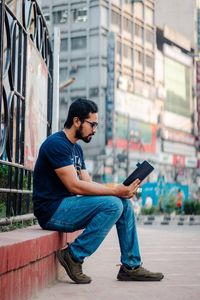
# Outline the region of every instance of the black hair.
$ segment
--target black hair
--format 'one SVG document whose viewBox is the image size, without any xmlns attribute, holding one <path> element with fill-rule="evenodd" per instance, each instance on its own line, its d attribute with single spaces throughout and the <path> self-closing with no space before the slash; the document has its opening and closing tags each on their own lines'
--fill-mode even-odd
<svg viewBox="0 0 200 300">
<path fill-rule="evenodd" d="M 73 119 L 74 117 L 78 117 L 81 122 L 85 122 L 84 121 L 89 115 L 89 113 L 96 113 L 98 112 L 98 108 L 96 104 L 96 103 L 91 100 L 84 98 L 78 98 L 70 105 L 67 119 L 64 124 L 64 127 L 70 129 L 73 124 Z"/>
</svg>

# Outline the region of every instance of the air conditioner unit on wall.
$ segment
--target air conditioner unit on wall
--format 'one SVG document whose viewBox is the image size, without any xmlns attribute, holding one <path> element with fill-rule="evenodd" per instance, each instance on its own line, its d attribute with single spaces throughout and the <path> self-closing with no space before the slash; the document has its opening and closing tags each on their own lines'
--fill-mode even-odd
<svg viewBox="0 0 200 300">
<path fill-rule="evenodd" d="M 72 65 L 70 70 L 70 74 L 73 74 L 78 72 L 78 66 L 76 65 Z"/>
</svg>

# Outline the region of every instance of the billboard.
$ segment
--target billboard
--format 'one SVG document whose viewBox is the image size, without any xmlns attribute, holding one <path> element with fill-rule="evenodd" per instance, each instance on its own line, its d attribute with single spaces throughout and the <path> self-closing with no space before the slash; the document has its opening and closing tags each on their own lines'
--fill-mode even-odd
<svg viewBox="0 0 200 300">
<path fill-rule="evenodd" d="M 196 64 L 196 88 L 197 104 L 197 122 L 198 138 L 199 136 L 200 137 L 200 67 L 200 61 L 197 61 Z M 199 141 L 200 143 L 200 138 Z"/>
<path fill-rule="evenodd" d="M 155 153 L 156 151 L 156 125 L 133 119 L 129 119 L 128 116 L 117 114 L 116 117 L 116 124 L 115 143 L 117 148 L 125 150 L 128 146 L 130 150 L 140 152 Z M 129 140 L 129 146 L 127 141 L 127 140 Z"/>
<path fill-rule="evenodd" d="M 183 116 L 189 117 L 191 113 L 190 112 L 191 90 L 191 68 L 179 62 L 165 56 L 165 87 L 167 92 L 165 106 L 165 110 L 176 113 Z"/>
<path fill-rule="evenodd" d="M 27 57 L 27 73 L 26 94 L 25 131 L 25 144 L 24 163 L 25 167 L 29 169 L 33 169 L 37 156 L 40 145 L 47 135 L 47 112 L 48 78 L 48 70 L 46 65 L 43 59 L 35 46 L 32 41 L 28 38 Z"/>
</svg>

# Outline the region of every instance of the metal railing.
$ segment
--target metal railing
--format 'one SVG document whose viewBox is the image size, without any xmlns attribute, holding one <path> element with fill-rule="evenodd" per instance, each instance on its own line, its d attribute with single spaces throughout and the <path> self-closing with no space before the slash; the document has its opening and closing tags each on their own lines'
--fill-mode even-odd
<svg viewBox="0 0 200 300">
<path fill-rule="evenodd" d="M 26 117 L 26 110 L 27 100 L 26 93 L 27 71 L 27 54 L 28 40 L 32 41 L 39 54 L 46 66 L 48 71 L 48 90 L 46 102 L 47 106 L 47 135 L 51 133 L 52 115 L 52 90 L 53 84 L 52 71 L 53 61 L 49 35 L 45 20 L 39 7 L 36 1 L 32 0 L 27 0 L 21 1 L 21 7 L 15 7 L 12 2 L 12 10 L 6 5 L 4 0 L 0 0 L 0 218 L 5 217 L 10 217 L 30 213 L 32 210 L 31 198 L 32 190 L 32 169 L 25 167 L 24 159 L 25 147 L 25 139 Z"/>
</svg>

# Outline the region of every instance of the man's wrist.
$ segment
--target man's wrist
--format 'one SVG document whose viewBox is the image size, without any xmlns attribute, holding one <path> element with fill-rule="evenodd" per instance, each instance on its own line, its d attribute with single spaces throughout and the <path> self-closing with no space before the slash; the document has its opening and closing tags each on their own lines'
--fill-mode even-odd
<svg viewBox="0 0 200 300">
<path fill-rule="evenodd" d="M 118 196 L 117 186 L 115 183 L 115 185 L 111 187 L 112 194 L 110 195 L 114 196 Z"/>
</svg>

